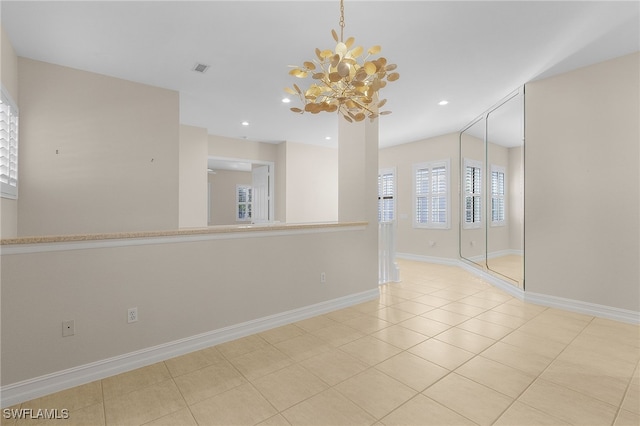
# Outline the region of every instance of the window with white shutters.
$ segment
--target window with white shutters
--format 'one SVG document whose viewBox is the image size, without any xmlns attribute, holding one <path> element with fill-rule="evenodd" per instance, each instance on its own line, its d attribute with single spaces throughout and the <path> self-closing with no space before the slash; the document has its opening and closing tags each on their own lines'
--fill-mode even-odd
<svg viewBox="0 0 640 426">
<path fill-rule="evenodd" d="M 438 228 L 445 229 L 449 227 L 449 161 L 446 160 L 431 162 L 421 163 L 413 165 L 415 210 L 414 211 L 414 226 L 424 228 Z"/>
<path fill-rule="evenodd" d="M 251 221 L 252 217 L 252 187 L 249 185 L 236 185 L 236 221 Z"/>
<path fill-rule="evenodd" d="M 504 167 L 492 165 L 491 170 L 491 210 L 492 214 L 491 221 L 492 226 L 500 226 L 504 225 L 506 220 L 505 203 L 505 171 Z"/>
<path fill-rule="evenodd" d="M 464 221 L 463 223 L 465 228 L 477 228 L 481 226 L 482 216 L 482 172 L 481 163 L 473 160 L 465 159 L 464 164 L 465 169 L 464 180 Z"/>
<path fill-rule="evenodd" d="M 379 171 L 378 180 L 378 222 L 384 222 L 393 221 L 395 218 L 395 169 L 384 169 Z"/>
<path fill-rule="evenodd" d="M 1 197 L 10 198 L 16 199 L 18 195 L 18 110 L 15 104 L 6 91 L 2 87 L 0 101 L 0 175 Z"/>
</svg>

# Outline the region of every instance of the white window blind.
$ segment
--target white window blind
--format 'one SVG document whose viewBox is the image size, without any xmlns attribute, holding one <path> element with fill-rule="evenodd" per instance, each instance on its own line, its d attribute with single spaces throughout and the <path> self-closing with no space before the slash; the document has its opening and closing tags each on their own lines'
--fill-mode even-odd
<svg viewBox="0 0 640 426">
<path fill-rule="evenodd" d="M 252 187 L 249 185 L 236 185 L 236 221 L 251 221 L 252 217 Z"/>
<path fill-rule="evenodd" d="M 381 222 L 393 221 L 395 218 L 395 171 L 392 169 L 384 169 L 379 171 L 378 180 L 378 221 Z"/>
<path fill-rule="evenodd" d="M 7 198 L 17 198 L 18 192 L 18 110 L 15 104 L 6 91 L 2 87 L 0 101 L 0 176 L 1 196 Z"/>
<path fill-rule="evenodd" d="M 491 197 L 492 225 L 497 226 L 504 225 L 506 216 L 505 207 L 505 170 L 503 167 L 492 165 L 491 172 Z"/>
<path fill-rule="evenodd" d="M 482 172 L 481 163 L 473 160 L 465 159 L 464 163 L 465 169 L 464 196 L 464 228 L 475 228 L 481 226 L 482 216 Z"/>
<path fill-rule="evenodd" d="M 449 228 L 449 163 L 447 159 L 442 161 L 414 164 L 414 197 L 415 201 L 414 222 L 414 226 L 428 228 Z"/>
</svg>

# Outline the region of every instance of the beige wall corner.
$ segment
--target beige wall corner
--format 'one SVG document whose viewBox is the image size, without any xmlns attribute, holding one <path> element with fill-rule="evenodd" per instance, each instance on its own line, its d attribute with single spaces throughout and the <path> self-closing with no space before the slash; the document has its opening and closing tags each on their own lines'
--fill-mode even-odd
<svg viewBox="0 0 640 426">
<path fill-rule="evenodd" d="M 207 172 L 208 138 L 207 129 L 190 126 L 180 125 L 179 157 L 179 228 L 196 227 L 207 227 Z"/>
<path fill-rule="evenodd" d="M 640 107 L 639 97 L 640 53 L 629 55 L 528 84 L 526 88 L 526 170 L 525 209 L 526 291 L 640 312 L 640 271 L 638 267 L 640 256 L 640 177 L 639 173 Z"/>
</svg>

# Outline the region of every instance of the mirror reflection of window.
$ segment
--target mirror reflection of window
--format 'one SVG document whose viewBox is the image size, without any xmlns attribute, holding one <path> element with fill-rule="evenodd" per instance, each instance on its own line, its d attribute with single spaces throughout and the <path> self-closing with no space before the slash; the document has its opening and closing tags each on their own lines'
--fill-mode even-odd
<svg viewBox="0 0 640 426">
<path fill-rule="evenodd" d="M 236 221 L 251 221 L 252 215 L 252 187 L 248 185 L 237 185 L 236 194 L 236 204 L 237 208 Z"/>
</svg>

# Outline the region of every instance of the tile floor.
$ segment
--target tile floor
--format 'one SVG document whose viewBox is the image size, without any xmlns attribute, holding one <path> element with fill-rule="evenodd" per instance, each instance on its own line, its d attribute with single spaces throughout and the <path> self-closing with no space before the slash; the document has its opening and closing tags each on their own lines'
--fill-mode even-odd
<svg viewBox="0 0 640 426">
<path fill-rule="evenodd" d="M 68 408 L 70 419 L 41 421 L 45 424 L 82 425 L 462 425 L 640 425 L 640 327 L 524 303 L 501 292 L 459 268 L 406 261 L 400 261 L 402 282 L 382 286 L 379 299 L 260 333 L 126 373 L 23 403 L 20 408 Z M 35 422 L 2 420 L 2 424 L 39 424 Z"/>
</svg>

